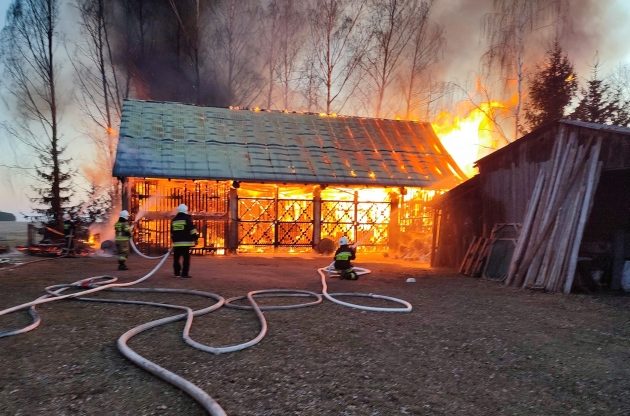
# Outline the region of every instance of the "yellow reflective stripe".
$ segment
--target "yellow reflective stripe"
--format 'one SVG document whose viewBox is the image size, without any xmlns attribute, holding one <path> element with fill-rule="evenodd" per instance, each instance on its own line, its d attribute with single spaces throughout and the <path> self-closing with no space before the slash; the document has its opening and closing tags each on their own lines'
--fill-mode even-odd
<svg viewBox="0 0 630 416">
<path fill-rule="evenodd" d="M 349 260 L 351 257 L 351 253 L 347 252 L 339 252 L 335 257 L 336 260 Z"/>
<path fill-rule="evenodd" d="M 192 242 L 183 242 L 179 241 L 181 242 L 174 242 L 173 245 L 174 247 L 187 246 L 192 246 L 196 245 Z"/>
<path fill-rule="evenodd" d="M 176 220 L 172 222 L 172 227 L 173 231 L 181 231 L 185 229 L 186 224 L 186 220 Z"/>
</svg>

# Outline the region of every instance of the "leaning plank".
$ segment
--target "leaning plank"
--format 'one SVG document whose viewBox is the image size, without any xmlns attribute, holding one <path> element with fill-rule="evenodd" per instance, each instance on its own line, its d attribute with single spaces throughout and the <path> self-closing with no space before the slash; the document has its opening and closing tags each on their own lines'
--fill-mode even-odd
<svg viewBox="0 0 630 416">
<path fill-rule="evenodd" d="M 461 274 L 465 274 L 465 270 L 467 269 L 467 265 L 473 253 L 478 240 L 478 236 L 473 236 L 473 239 L 470 244 L 465 254 L 459 269 L 459 273 Z"/>
<path fill-rule="evenodd" d="M 520 266 L 517 270 L 517 275 L 523 275 L 527 272 L 527 268 L 533 260 L 535 256 L 539 255 L 542 246 L 546 244 L 549 238 L 556 219 L 557 213 L 560 208 L 573 188 L 572 184 L 575 180 L 575 177 L 567 175 L 562 175 L 564 179 L 562 182 L 556 182 L 554 186 L 559 187 L 556 195 L 558 195 L 553 202 L 548 199 L 550 195 L 549 188 L 543 195 L 540 205 L 546 208 L 544 214 L 538 217 L 544 216 L 544 220 L 537 219 L 534 226 L 535 235 L 533 234 Z M 571 171 L 576 170 L 576 163 L 572 162 L 570 168 Z M 576 151 L 575 147 L 568 149 L 572 156 Z M 561 172 L 552 172 L 551 176 L 559 175 Z M 570 159 L 573 160 L 573 155 Z"/>
<path fill-rule="evenodd" d="M 524 250 L 528 242 L 533 221 L 534 216 L 537 210 L 539 200 L 545 177 L 545 170 L 544 166 L 539 173 L 526 213 L 520 234 L 518 238 L 516 247 L 514 251 L 505 282 L 506 285 L 510 285 L 514 283 L 516 270 L 517 270 L 521 259 L 521 254 Z"/>
<path fill-rule="evenodd" d="M 600 136 L 592 148 L 591 153 L 587 186 L 582 205 L 582 209 L 574 242 L 572 247 L 572 251 L 569 255 L 569 266 L 566 278 L 563 292 L 566 294 L 570 293 L 573 283 L 577 261 L 577 257 L 586 221 L 590 212 L 591 201 L 599 179 L 598 173 L 602 170 L 599 167 L 599 155 L 601 148 L 602 139 Z"/>
<path fill-rule="evenodd" d="M 480 269 L 480 265 L 484 263 L 485 257 L 486 248 L 490 241 L 490 238 L 481 237 L 480 242 L 471 263 L 470 267 L 468 271 L 468 275 L 472 277 L 478 277 L 478 270 Z"/>
<path fill-rule="evenodd" d="M 579 192 L 576 194 L 572 194 L 571 198 L 567 200 L 567 213 L 560 231 L 562 238 L 558 243 L 556 257 L 550 273 L 549 279 L 545 287 L 546 291 L 556 292 L 559 286 L 563 284 L 563 273 L 567 260 L 567 249 L 575 234 L 575 228 L 579 212 L 580 201 L 584 192 Z M 581 182 L 578 188 L 582 188 Z"/>
</svg>

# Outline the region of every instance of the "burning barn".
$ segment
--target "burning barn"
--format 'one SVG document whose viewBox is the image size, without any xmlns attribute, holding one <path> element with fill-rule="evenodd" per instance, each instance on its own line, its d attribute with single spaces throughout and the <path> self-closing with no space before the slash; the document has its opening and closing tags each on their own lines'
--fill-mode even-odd
<svg viewBox="0 0 630 416">
<path fill-rule="evenodd" d="M 577 285 L 586 288 L 604 284 L 618 290 L 624 261 L 630 260 L 630 194 L 626 191 L 630 183 L 630 129 L 576 121 L 561 120 L 536 130 L 503 148 L 477 161 L 478 175 L 440 196 L 436 211 L 436 243 L 432 259 L 433 266 L 459 267 L 462 273 L 504 281 L 509 285 L 569 293 Z"/>
<path fill-rule="evenodd" d="M 400 247 L 403 236 L 430 251 L 433 217 L 429 202 L 435 195 L 461 182 L 466 177 L 444 148 L 428 123 L 340 116 L 202 107 L 177 103 L 125 100 L 123 108 L 117 152 L 113 173 L 123 184 L 122 205 L 138 221 L 134 238 L 140 248 L 148 252 L 162 251 L 170 245 L 169 221 L 180 202 L 187 204 L 201 236 L 195 249 L 197 253 L 259 251 L 282 248 L 293 250 L 304 248 L 326 251 L 331 242 L 344 235 L 359 243 L 363 250 L 382 250 Z"/>
</svg>

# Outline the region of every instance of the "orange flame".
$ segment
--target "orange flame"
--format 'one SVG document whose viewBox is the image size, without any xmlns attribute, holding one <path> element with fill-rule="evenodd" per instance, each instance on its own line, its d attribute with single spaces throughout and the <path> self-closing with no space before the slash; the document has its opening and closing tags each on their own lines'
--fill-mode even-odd
<svg viewBox="0 0 630 416">
<path fill-rule="evenodd" d="M 435 132 L 446 149 L 463 171 L 470 177 L 474 176 L 477 172 L 474 163 L 479 159 L 491 153 L 499 147 L 495 131 L 494 121 L 488 116 L 493 113 L 494 109 L 507 109 L 506 105 L 496 101 L 491 101 L 482 104 L 472 109 L 463 117 L 456 116 L 445 111 L 441 112 L 432 126 Z"/>
</svg>

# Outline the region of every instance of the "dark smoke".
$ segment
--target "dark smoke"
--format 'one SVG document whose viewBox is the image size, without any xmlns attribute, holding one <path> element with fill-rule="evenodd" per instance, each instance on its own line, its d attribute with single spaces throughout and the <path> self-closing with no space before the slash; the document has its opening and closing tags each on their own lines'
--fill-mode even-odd
<svg viewBox="0 0 630 416">
<path fill-rule="evenodd" d="M 187 36 L 194 35 L 196 0 L 174 1 L 186 31 L 179 25 L 169 0 L 154 1 L 144 0 L 112 0 L 105 2 L 107 6 L 116 64 L 131 76 L 129 96 L 136 98 L 175 101 L 222 107 L 233 105 L 260 105 L 263 101 L 267 72 L 261 52 L 264 46 L 254 32 L 242 32 L 239 40 L 249 46 L 249 57 L 241 57 L 240 68 L 246 68 L 251 72 L 241 88 L 228 87 L 225 75 L 225 58 L 212 42 L 225 42 L 216 36 L 224 33 L 213 17 L 212 11 L 230 4 L 250 4 L 249 12 L 259 13 L 268 1 L 199 1 L 201 9 L 200 31 L 196 34 L 199 62 L 195 65 L 192 46 Z M 560 41 L 582 80 L 589 77 L 589 72 L 597 56 L 603 74 L 614 69 L 627 52 L 629 6 L 624 1 L 574 0 L 558 0 L 564 7 L 564 18 L 554 22 L 544 20 L 539 22 L 539 29 L 528 38 L 525 70 L 532 71 L 542 60 L 555 35 L 556 28 L 561 26 Z M 474 88 L 474 81 L 481 72 L 480 59 L 488 46 L 482 34 L 482 21 L 485 14 L 492 12 L 494 0 L 435 0 L 432 21 L 445 27 L 446 45 L 442 59 L 434 68 L 432 78 L 455 83 L 469 89 Z M 364 107 L 355 96 L 344 109 L 344 113 L 362 113 Z M 298 94 L 294 94 L 292 109 L 304 109 L 304 104 Z M 388 103 L 396 103 L 397 90 L 390 87 Z M 201 82 L 196 83 L 195 66 L 199 69 Z M 311 2 L 295 2 L 303 8 Z M 389 116 L 400 109 L 390 108 Z"/>
</svg>

